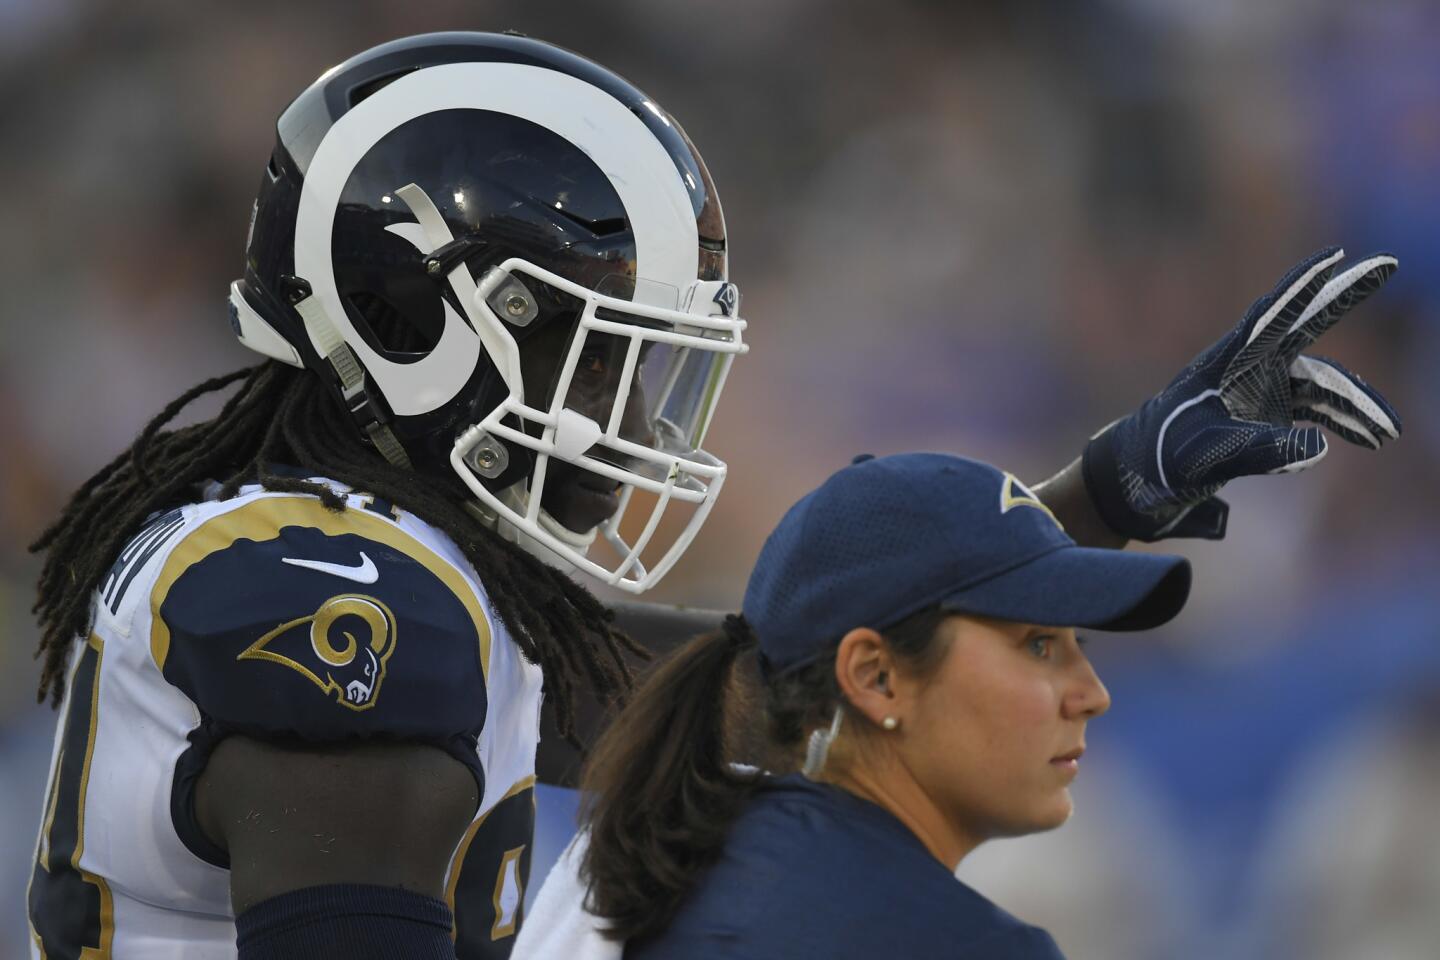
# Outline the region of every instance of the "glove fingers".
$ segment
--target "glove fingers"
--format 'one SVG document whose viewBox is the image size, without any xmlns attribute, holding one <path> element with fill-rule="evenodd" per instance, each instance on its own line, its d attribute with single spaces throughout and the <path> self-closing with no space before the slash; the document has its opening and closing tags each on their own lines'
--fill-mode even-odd
<svg viewBox="0 0 1440 960">
<path fill-rule="evenodd" d="M 1324 404 L 1316 404 L 1308 407 L 1297 407 L 1294 413 L 1296 419 L 1320 424 L 1341 438 L 1355 445 L 1378 451 L 1382 441 L 1359 420 L 1337 409 Z"/>
<path fill-rule="evenodd" d="M 1293 395 L 1297 406 L 1325 405 L 1361 421 L 1371 433 L 1394 439 L 1400 436 L 1402 424 L 1398 411 L 1376 390 L 1357 375 L 1352 373 L 1335 361 L 1328 358 L 1302 355 L 1293 360 L 1289 370 Z"/>
<path fill-rule="evenodd" d="M 1283 458 L 1283 462 L 1271 469 L 1270 473 L 1287 473 L 1298 472 L 1312 466 L 1324 457 L 1328 451 L 1328 443 L 1319 427 L 1293 427 L 1272 430 L 1271 444 L 1277 455 Z"/>
<path fill-rule="evenodd" d="M 1279 426 L 1261 422 L 1227 419 L 1202 428 L 1187 430 L 1188 438 L 1168 452 L 1162 473 L 1163 483 L 1188 488 L 1207 488 L 1211 494 L 1225 483 L 1238 477 L 1302 469 L 1324 455 L 1327 444 L 1319 427 L 1293 427 L 1289 421 Z"/>
<path fill-rule="evenodd" d="M 1399 432 L 1392 430 L 1393 421 L 1379 422 L 1363 413 L 1358 407 L 1342 396 L 1312 389 L 1303 396 L 1296 397 L 1290 411 L 1292 420 L 1307 419 L 1306 411 L 1319 411 L 1329 416 L 1342 418 L 1347 426 L 1352 423 L 1374 438 L 1376 442 L 1382 444 L 1387 440 L 1397 439 Z"/>
<path fill-rule="evenodd" d="M 1281 339 L 1327 283 L 1334 268 L 1344 257 L 1344 251 L 1336 246 L 1317 252 L 1295 267 L 1283 278 L 1272 293 L 1255 304 L 1248 315 L 1249 325 L 1241 355 L 1262 353 Z"/>
<path fill-rule="evenodd" d="M 1364 415 L 1344 399 L 1334 395 L 1315 395 L 1302 399 L 1297 399 L 1291 410 L 1292 420 L 1310 420 L 1329 427 L 1333 426 L 1314 414 L 1320 414 L 1334 421 L 1347 430 L 1364 434 L 1376 445 L 1382 445 L 1387 440 L 1397 439 L 1385 427 Z"/>
<path fill-rule="evenodd" d="M 1305 469 L 1322 459 L 1327 451 L 1327 444 L 1320 427 L 1273 427 L 1256 425 L 1248 442 L 1235 456 L 1227 471 L 1233 475 L 1253 475 L 1265 473 L 1289 473 Z"/>
<path fill-rule="evenodd" d="M 1364 259 L 1328 281 L 1288 330 L 1279 348 L 1287 356 L 1296 355 L 1337 322 L 1347 312 L 1361 303 L 1382 286 L 1398 269 L 1398 260 L 1390 254 L 1376 254 Z"/>
</svg>

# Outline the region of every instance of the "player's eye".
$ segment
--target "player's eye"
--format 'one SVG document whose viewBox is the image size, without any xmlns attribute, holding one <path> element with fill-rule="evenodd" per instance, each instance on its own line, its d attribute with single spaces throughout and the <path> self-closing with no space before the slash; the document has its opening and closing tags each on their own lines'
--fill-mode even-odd
<svg viewBox="0 0 1440 960">
<path fill-rule="evenodd" d="M 597 351 L 586 351 L 579 356 L 578 371 L 592 375 L 603 375 L 607 369 L 607 364 L 605 355 Z"/>
</svg>

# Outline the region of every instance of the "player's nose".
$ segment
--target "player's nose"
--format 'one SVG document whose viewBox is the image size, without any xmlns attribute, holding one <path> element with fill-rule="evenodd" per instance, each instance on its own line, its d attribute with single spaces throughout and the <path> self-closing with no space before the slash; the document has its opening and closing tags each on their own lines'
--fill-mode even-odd
<svg viewBox="0 0 1440 960">
<path fill-rule="evenodd" d="M 625 406 L 619 426 L 618 433 L 620 437 L 643 446 L 653 446 L 655 441 L 655 432 L 653 423 L 648 413 L 646 398 L 642 386 L 636 381 L 627 395 Z"/>
</svg>

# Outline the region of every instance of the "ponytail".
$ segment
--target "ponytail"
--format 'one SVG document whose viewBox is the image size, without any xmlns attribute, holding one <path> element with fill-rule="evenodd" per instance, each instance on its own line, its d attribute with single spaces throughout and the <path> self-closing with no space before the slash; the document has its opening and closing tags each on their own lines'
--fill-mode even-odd
<svg viewBox="0 0 1440 960">
<path fill-rule="evenodd" d="M 615 940 L 639 939 L 660 932 L 669 924 L 701 872 L 718 860 L 731 825 L 746 803 L 758 777 L 735 770 L 726 718 L 740 694 L 732 690 L 731 673 L 738 657 L 755 649 L 756 637 L 742 616 L 729 615 L 719 631 L 697 637 L 663 662 L 647 679 L 597 743 L 583 776 L 582 826 L 589 830 L 589 843 L 579 870 L 582 882 L 590 889 L 586 909 L 610 922 L 606 935 Z"/>
<path fill-rule="evenodd" d="M 580 881 L 589 890 L 585 909 L 610 923 L 605 934 L 614 940 L 637 940 L 657 935 L 669 925 L 704 870 L 719 860 L 729 831 L 761 780 L 757 768 L 776 775 L 798 771 L 810 731 L 832 723 L 842 699 L 837 685 L 834 648 L 801 667 L 753 683 L 744 681 L 759 671 L 736 668 L 754 663 L 758 639 L 745 618 L 730 614 L 719 631 L 699 636 L 660 662 L 596 744 L 582 778 L 581 827 L 589 831 L 589 841 L 580 865 Z M 949 614 L 931 606 L 884 630 L 890 649 L 920 677 L 932 676 L 948 650 L 948 635 L 938 628 Z M 737 760 L 751 765 L 748 773 L 734 765 Z"/>
</svg>

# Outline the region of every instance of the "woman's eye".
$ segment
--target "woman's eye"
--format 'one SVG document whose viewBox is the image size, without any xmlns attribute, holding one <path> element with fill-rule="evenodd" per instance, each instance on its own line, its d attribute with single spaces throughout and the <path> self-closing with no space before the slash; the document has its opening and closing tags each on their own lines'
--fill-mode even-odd
<svg viewBox="0 0 1440 960">
<path fill-rule="evenodd" d="M 1030 653 L 1040 659 L 1048 659 L 1051 651 L 1052 638 L 1045 636 L 1040 637 L 1033 637 L 1027 641 L 1027 648 Z"/>
</svg>

